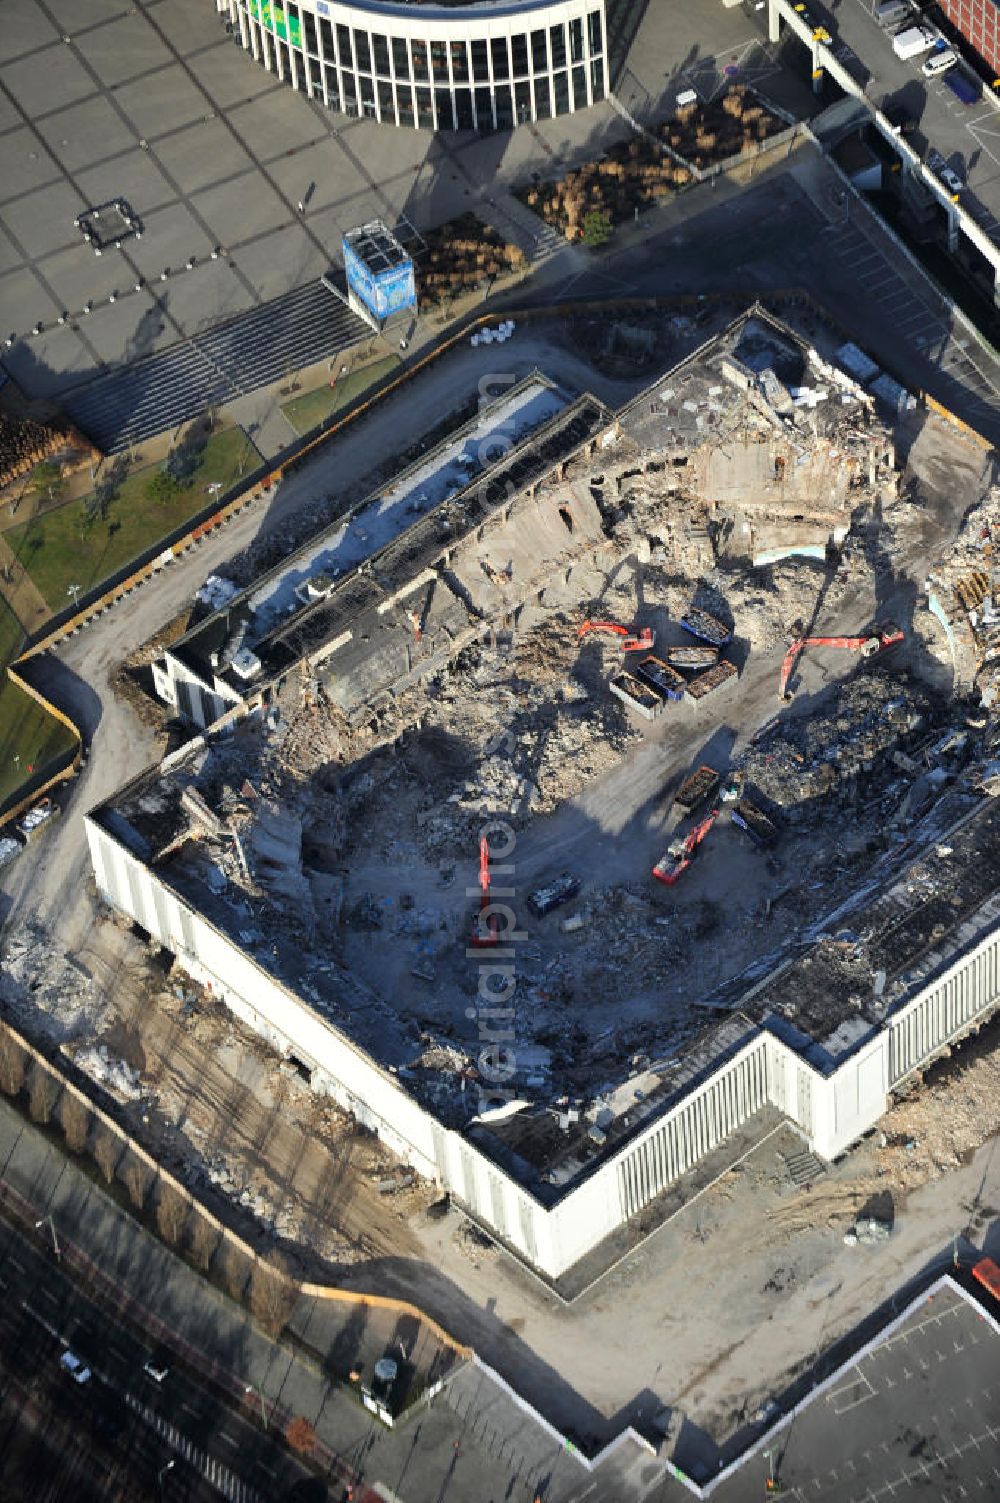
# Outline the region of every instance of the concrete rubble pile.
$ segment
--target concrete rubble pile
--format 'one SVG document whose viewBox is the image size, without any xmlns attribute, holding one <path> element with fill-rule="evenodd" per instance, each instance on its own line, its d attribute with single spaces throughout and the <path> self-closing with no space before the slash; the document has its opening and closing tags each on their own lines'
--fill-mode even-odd
<svg viewBox="0 0 1000 1503">
<path fill-rule="evenodd" d="M 997 567 L 1000 556 L 1000 487 L 993 486 L 984 500 L 970 511 L 954 544 L 929 572 L 925 583 L 934 612 L 946 626 L 958 682 L 975 686 L 985 708 L 994 709 L 1000 702 L 1000 595 Z"/>
<path fill-rule="evenodd" d="M 888 754 L 911 744 L 930 723 L 934 712 L 928 695 L 909 676 L 872 672 L 851 676 L 827 697 L 819 714 L 782 720 L 760 735 L 748 749 L 740 764 L 747 780 L 783 810 L 787 818 L 814 817 L 816 800 L 831 799 L 830 812 L 838 805 L 870 804 L 878 781 L 884 786 Z M 899 781 L 899 770 L 891 764 L 887 767 L 890 778 Z"/>
</svg>

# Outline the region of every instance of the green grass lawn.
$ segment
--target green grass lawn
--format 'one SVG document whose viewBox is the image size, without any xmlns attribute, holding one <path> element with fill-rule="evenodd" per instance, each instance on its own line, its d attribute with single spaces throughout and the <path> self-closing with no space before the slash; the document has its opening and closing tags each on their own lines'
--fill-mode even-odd
<svg viewBox="0 0 1000 1503">
<path fill-rule="evenodd" d="M 47 763 L 73 747 L 73 738 L 61 723 L 49 716 L 28 696 L 7 679 L 6 666 L 18 653 L 25 634 L 4 600 L 0 599 L 0 810 L 11 798 L 32 769 L 37 772 Z"/>
<path fill-rule="evenodd" d="M 337 381 L 332 389 L 327 382 L 315 390 L 293 399 L 283 405 L 281 410 L 300 435 L 306 434 L 340 409 L 351 405 L 370 387 L 394 370 L 401 363 L 398 356 L 390 356 L 358 369 Z"/>
<path fill-rule="evenodd" d="M 110 576 L 204 508 L 212 498 L 206 487 L 218 481 L 224 492 L 241 474 L 251 471 L 260 457 L 241 429 L 231 429 L 211 436 L 186 487 L 166 502 L 150 502 L 144 494 L 145 483 L 160 465 L 132 471 L 124 480 L 104 519 L 87 520 L 86 498 L 77 499 L 8 531 L 5 537 L 54 613 L 67 605 L 70 585 L 78 585 L 81 595 Z"/>
</svg>

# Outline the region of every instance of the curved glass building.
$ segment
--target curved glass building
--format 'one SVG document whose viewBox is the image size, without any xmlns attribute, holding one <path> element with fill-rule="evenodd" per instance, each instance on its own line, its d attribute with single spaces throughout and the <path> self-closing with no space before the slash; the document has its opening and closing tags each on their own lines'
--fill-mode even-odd
<svg viewBox="0 0 1000 1503">
<path fill-rule="evenodd" d="M 215 0 L 238 41 L 261 64 L 300 91 L 339 112 L 388 124 L 433 130 L 507 130 L 519 124 L 577 112 L 605 98 L 609 87 L 605 0 L 397 0 Z"/>
</svg>

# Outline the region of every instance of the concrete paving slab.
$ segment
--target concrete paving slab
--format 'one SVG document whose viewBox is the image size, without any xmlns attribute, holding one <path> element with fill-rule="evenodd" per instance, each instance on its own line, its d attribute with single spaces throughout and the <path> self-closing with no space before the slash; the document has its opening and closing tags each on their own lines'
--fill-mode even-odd
<svg viewBox="0 0 1000 1503">
<path fill-rule="evenodd" d="M 0 277 L 0 328 L 30 329 L 37 320 L 46 321 L 60 311 L 46 291 L 30 267 L 23 266 Z"/>
<path fill-rule="evenodd" d="M 33 260 L 77 241 L 82 252 L 86 245 L 74 222 L 76 217 L 88 204 L 67 181 L 59 180 L 42 189 L 4 205 L 0 211 L 3 223 L 24 249 L 27 256 Z"/>
<path fill-rule="evenodd" d="M 192 194 L 212 183 L 218 184 L 238 174 L 255 171 L 250 154 L 220 119 L 207 121 L 201 120 L 157 141 L 153 150 L 154 159 L 167 171 L 184 194 Z"/>
<path fill-rule="evenodd" d="M 203 118 L 210 112 L 202 95 L 190 82 L 176 63 L 172 62 L 159 70 L 116 90 L 116 100 L 135 127 L 138 135 L 149 140 Z M 151 39 L 159 47 L 158 39 Z"/>
<path fill-rule="evenodd" d="M 102 310 L 101 317 L 88 319 L 85 326 L 89 341 L 107 364 L 114 365 L 139 358 L 175 343 L 178 337 L 176 327 L 168 318 L 157 291 L 144 290 L 120 299 L 113 307 Z"/>
<path fill-rule="evenodd" d="M 154 212 L 144 219 L 145 227 L 142 239 L 130 241 L 128 245 L 130 259 L 150 281 L 168 267 L 174 275 L 181 271 L 190 256 L 203 257 L 210 255 L 214 242 L 208 238 L 189 210 L 181 204 L 176 204 Z"/>
<path fill-rule="evenodd" d="M 67 325 L 61 327 L 52 325 L 39 337 L 21 341 L 10 351 L 5 351 L 4 365 L 17 382 L 39 396 L 49 396 L 91 374 L 95 360 L 74 330 Z M 35 315 L 53 320 L 59 311 L 39 287 L 32 304 L 32 313 L 41 306 L 41 299 L 45 300 L 44 313 L 40 312 Z"/>
<path fill-rule="evenodd" d="M 4 68 L 0 77 L 22 107 L 38 115 L 93 95 L 95 82 L 70 47 L 59 41 L 50 46 L 34 52 Z"/>
<path fill-rule="evenodd" d="M 82 309 L 89 299 L 97 303 L 104 301 L 112 291 L 123 293 L 133 285 L 135 278 L 119 253 L 110 250 L 98 258 L 85 245 L 81 239 L 79 243 L 66 246 L 45 259 L 41 270 L 47 284 L 59 301 L 61 307 L 73 312 Z"/>
<path fill-rule="evenodd" d="M 4 194 L 5 201 L 59 179 L 60 169 L 54 157 L 39 141 L 35 133 L 26 126 L 4 134 L 3 140 L 3 185 L 0 189 Z"/>
<path fill-rule="evenodd" d="M 143 220 L 153 210 L 176 200 L 175 190 L 158 167 L 153 154 L 136 146 L 133 150 L 91 169 L 80 172 L 75 179 L 88 206 L 99 204 L 120 196 L 126 199 Z"/>
<path fill-rule="evenodd" d="M 262 237 L 241 248 L 238 255 L 238 265 L 250 279 L 264 300 L 278 296 L 293 286 L 298 286 L 322 275 L 329 265 L 329 258 L 321 253 L 301 226 L 294 226 Z M 293 266 L 297 274 L 290 277 L 289 272 Z"/>
<path fill-rule="evenodd" d="M 289 209 L 268 184 L 242 176 L 192 196 L 191 203 L 213 230 L 217 243 L 231 246 L 290 222 Z"/>
<path fill-rule="evenodd" d="M 254 304 L 254 299 L 241 278 L 234 275 L 227 261 L 222 259 L 216 262 L 207 261 L 188 274 L 172 279 L 169 285 L 168 305 L 171 316 L 189 335 L 206 328 L 223 319 L 231 318 Z"/>
<path fill-rule="evenodd" d="M 123 122 L 109 100 L 96 95 L 84 101 L 38 121 L 38 130 L 60 164 L 72 172 L 126 150 L 135 144 L 135 135 Z"/>
<path fill-rule="evenodd" d="M 123 10 L 122 0 L 47 0 L 47 8 L 65 33 L 77 35 L 107 20 L 121 15 Z"/>
<path fill-rule="evenodd" d="M 170 43 L 181 55 L 186 56 L 226 38 L 224 19 L 215 11 L 214 7 L 165 5 L 155 6 L 155 21 Z"/>
<path fill-rule="evenodd" d="M 189 58 L 188 65 L 191 73 L 204 87 L 220 109 L 229 109 L 261 95 L 277 91 L 288 93 L 287 89 L 265 70 L 258 67 L 257 88 L 253 87 L 254 81 L 247 76 L 247 56 L 239 45 L 226 38 L 220 19 L 213 16 L 214 45 L 205 48 Z"/>
<path fill-rule="evenodd" d="M 58 38 L 58 32 L 50 20 L 33 0 L 17 6 L 8 6 L 4 18 L 4 49 L 7 56 L 13 59 L 23 54 L 44 46 Z"/>
<path fill-rule="evenodd" d="M 229 119 L 244 141 L 252 142 L 254 151 L 262 161 L 273 160 L 295 148 L 315 141 L 320 134 L 320 125 L 307 102 L 287 87 L 279 87 L 229 111 Z"/>
<path fill-rule="evenodd" d="M 74 39 L 74 45 L 86 61 L 99 74 L 105 86 L 113 86 L 171 62 L 170 51 L 150 33 L 146 20 L 134 11 L 85 32 Z"/>
<path fill-rule="evenodd" d="M 22 117 L 13 101 L 4 94 L 0 94 L 0 134 L 12 128 L 21 122 Z"/>
<path fill-rule="evenodd" d="M 20 250 L 16 248 L 8 235 L 2 231 L 2 226 L 0 226 L 0 275 L 5 272 L 21 265 L 23 260 Z"/>
<path fill-rule="evenodd" d="M 271 170 L 282 191 L 296 204 L 313 184 L 314 189 L 308 205 L 308 214 L 368 189 L 369 184 L 364 172 L 344 154 L 335 140 L 328 136 L 298 150 L 293 157 L 279 160 Z"/>
</svg>

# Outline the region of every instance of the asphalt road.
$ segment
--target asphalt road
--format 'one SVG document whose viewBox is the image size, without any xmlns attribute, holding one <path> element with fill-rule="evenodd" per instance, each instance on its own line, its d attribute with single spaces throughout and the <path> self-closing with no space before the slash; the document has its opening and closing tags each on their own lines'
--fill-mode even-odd
<svg viewBox="0 0 1000 1503">
<path fill-rule="evenodd" d="M 171 1356 L 168 1375 L 160 1385 L 144 1374 L 143 1364 L 157 1349 L 84 1295 L 79 1281 L 68 1276 L 51 1246 L 43 1251 L 32 1234 L 9 1218 L 5 1209 L 0 1218 L 0 1352 L 16 1384 L 42 1394 L 55 1410 L 68 1413 L 76 1430 L 97 1431 L 108 1461 L 134 1476 L 137 1483 L 172 1462 L 161 1489 L 164 1502 L 220 1494 L 236 1503 L 254 1503 L 263 1496 L 283 1496 L 297 1480 L 310 1475 L 262 1432 L 261 1423 L 242 1416 Z M 92 1379 L 79 1386 L 60 1368 L 60 1359 L 69 1350 L 91 1368 Z"/>
</svg>

